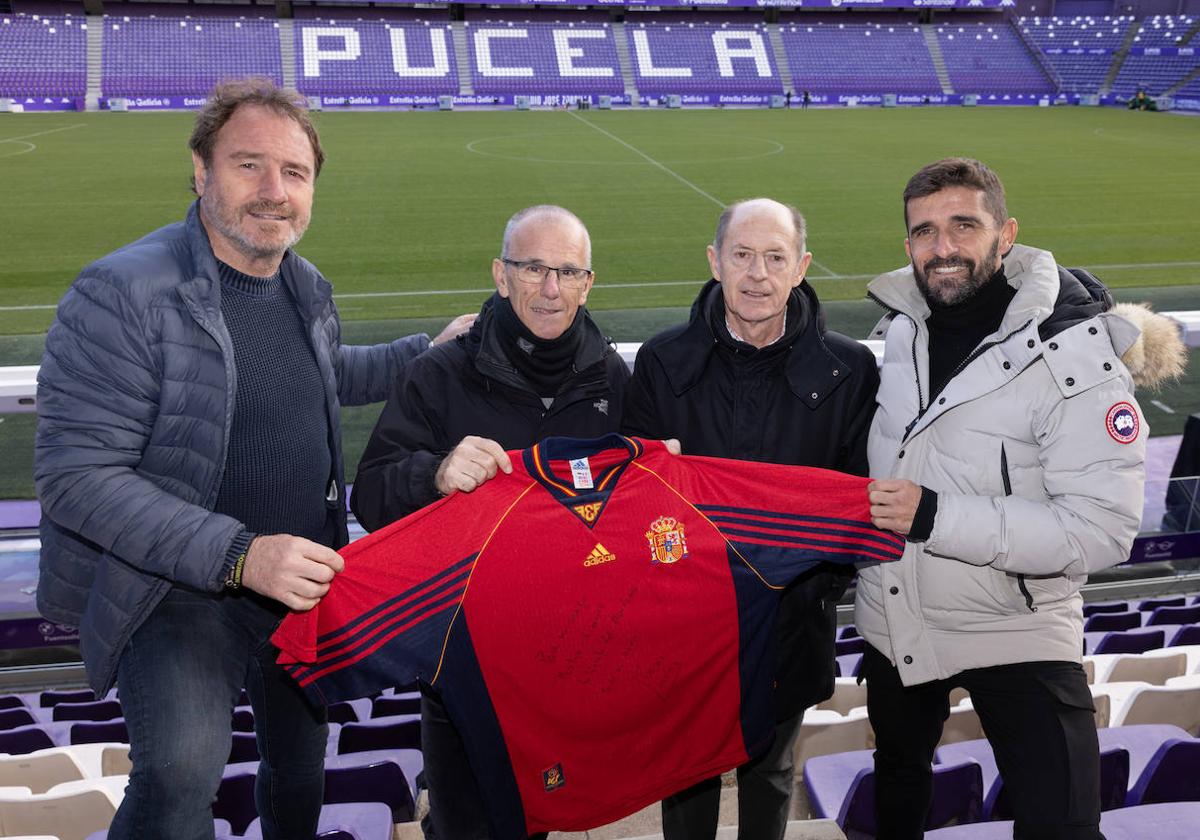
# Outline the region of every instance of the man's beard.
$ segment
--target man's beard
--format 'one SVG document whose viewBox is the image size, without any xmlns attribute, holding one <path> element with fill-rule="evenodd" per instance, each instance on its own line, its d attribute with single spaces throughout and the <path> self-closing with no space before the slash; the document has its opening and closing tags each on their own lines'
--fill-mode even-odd
<svg viewBox="0 0 1200 840">
<path fill-rule="evenodd" d="M 201 198 L 201 205 L 205 212 L 205 219 L 245 257 L 251 260 L 262 260 L 277 259 L 300 240 L 308 224 L 308 219 L 300 217 L 289 204 L 261 200 L 250 202 L 235 209 L 227 203 L 219 189 L 209 189 Z M 252 213 L 278 215 L 290 221 L 289 230 L 284 237 L 256 237 L 248 233 L 243 223 Z"/>
<path fill-rule="evenodd" d="M 959 304 L 973 297 L 991 281 L 997 269 L 991 267 L 997 265 L 999 236 L 993 242 L 982 266 L 976 264 L 973 260 L 957 257 L 947 259 L 933 258 L 925 262 L 922 267 L 913 262 L 914 275 L 918 287 L 924 297 L 929 304 L 944 307 Z M 934 270 L 940 267 L 956 267 L 961 266 L 967 268 L 968 276 L 962 281 L 939 282 L 933 274 Z M 933 283 L 929 282 L 931 274 L 935 278 Z"/>
</svg>

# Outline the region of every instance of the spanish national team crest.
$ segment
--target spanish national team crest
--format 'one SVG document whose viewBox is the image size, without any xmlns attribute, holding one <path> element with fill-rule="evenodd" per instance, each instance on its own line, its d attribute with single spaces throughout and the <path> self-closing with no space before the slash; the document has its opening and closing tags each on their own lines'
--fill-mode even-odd
<svg viewBox="0 0 1200 840">
<path fill-rule="evenodd" d="M 688 557 L 688 553 L 683 524 L 673 517 L 662 516 L 651 523 L 649 531 L 645 534 L 650 547 L 652 563 L 671 564 Z"/>
<path fill-rule="evenodd" d="M 1106 418 L 1106 428 L 1110 436 L 1117 442 L 1123 444 L 1128 444 L 1136 440 L 1140 430 L 1140 421 L 1136 410 L 1129 402 L 1119 402 L 1108 410 Z"/>
<path fill-rule="evenodd" d="M 552 791 L 562 786 L 565 782 L 561 762 L 543 771 L 543 780 L 546 793 Z"/>
</svg>

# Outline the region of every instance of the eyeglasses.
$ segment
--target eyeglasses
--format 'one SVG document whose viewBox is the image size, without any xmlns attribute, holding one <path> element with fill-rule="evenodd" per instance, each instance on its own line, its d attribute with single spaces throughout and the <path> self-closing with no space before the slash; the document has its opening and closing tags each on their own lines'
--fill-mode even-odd
<svg viewBox="0 0 1200 840">
<path fill-rule="evenodd" d="M 542 285 L 552 272 L 556 275 L 558 284 L 563 287 L 575 289 L 583 286 L 595 274 L 591 270 L 572 267 L 552 267 L 533 261 L 514 260 L 502 257 L 501 261 L 506 265 L 514 268 L 518 281 L 532 285 Z"/>
<path fill-rule="evenodd" d="M 788 271 L 792 265 L 792 260 L 788 254 L 777 251 L 758 252 L 747 248 L 731 248 L 728 253 L 728 259 L 736 267 L 740 269 L 747 269 L 756 264 L 760 256 L 763 258 L 767 273 L 780 273 Z"/>
</svg>

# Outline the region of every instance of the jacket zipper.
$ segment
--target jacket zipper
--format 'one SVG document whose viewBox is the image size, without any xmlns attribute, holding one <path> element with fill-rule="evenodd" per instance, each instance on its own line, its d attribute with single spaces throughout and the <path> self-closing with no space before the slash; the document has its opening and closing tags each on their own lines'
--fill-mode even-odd
<svg viewBox="0 0 1200 840">
<path fill-rule="evenodd" d="M 991 348 L 1003 343 L 1013 336 L 1026 328 L 1032 322 L 1030 320 L 1006 335 L 993 341 L 982 344 L 960 362 L 947 378 L 947 384 L 951 381 L 967 366 L 977 358 Z M 918 394 L 922 407 L 920 411 L 907 428 L 902 442 L 907 441 L 909 434 L 930 407 L 923 405 L 923 398 L 919 378 L 919 372 L 916 366 L 916 334 L 914 336 L 912 355 L 914 367 L 914 377 L 917 384 Z M 1005 479 L 1007 483 L 1007 475 Z"/>
<path fill-rule="evenodd" d="M 1005 447 L 1002 442 L 1000 465 L 1004 496 L 1011 496 L 1012 492 Z M 1018 586 L 1025 600 L 1027 609 L 1032 613 L 1036 613 L 1038 609 L 1034 604 L 1032 595 L 1027 586 L 1025 573 L 1018 573 L 1017 578 Z"/>
</svg>

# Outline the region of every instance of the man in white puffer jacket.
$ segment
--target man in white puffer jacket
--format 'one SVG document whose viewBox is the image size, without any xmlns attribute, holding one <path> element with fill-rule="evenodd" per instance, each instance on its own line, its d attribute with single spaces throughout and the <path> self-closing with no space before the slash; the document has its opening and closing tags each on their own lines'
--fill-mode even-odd
<svg viewBox="0 0 1200 840">
<path fill-rule="evenodd" d="M 1080 587 L 1089 573 L 1125 561 L 1141 519 L 1146 428 L 1122 354 L 1139 342 L 1139 325 L 1113 312 L 1109 292 L 1087 272 L 1062 270 L 1049 252 L 1016 245 L 1017 221 L 1007 216 L 1003 187 L 994 173 L 977 160 L 949 159 L 926 166 L 910 180 L 904 195 L 909 266 L 875 278 L 868 294 L 889 311 L 872 337 L 887 336 L 877 411 L 869 438 L 872 513 L 876 526 L 906 535 L 909 546 L 901 562 L 861 569 L 856 598 L 856 625 L 868 644 L 863 666 L 876 742 L 876 805 L 880 839 L 921 838 L 932 791 L 930 762 L 949 711 L 948 694 L 956 685 L 967 688 L 993 748 L 1021 838 L 1101 838 L 1098 747 L 1091 698 L 1081 660 L 1083 641 Z M 1160 317 L 1139 309 L 1139 319 Z"/>
</svg>

